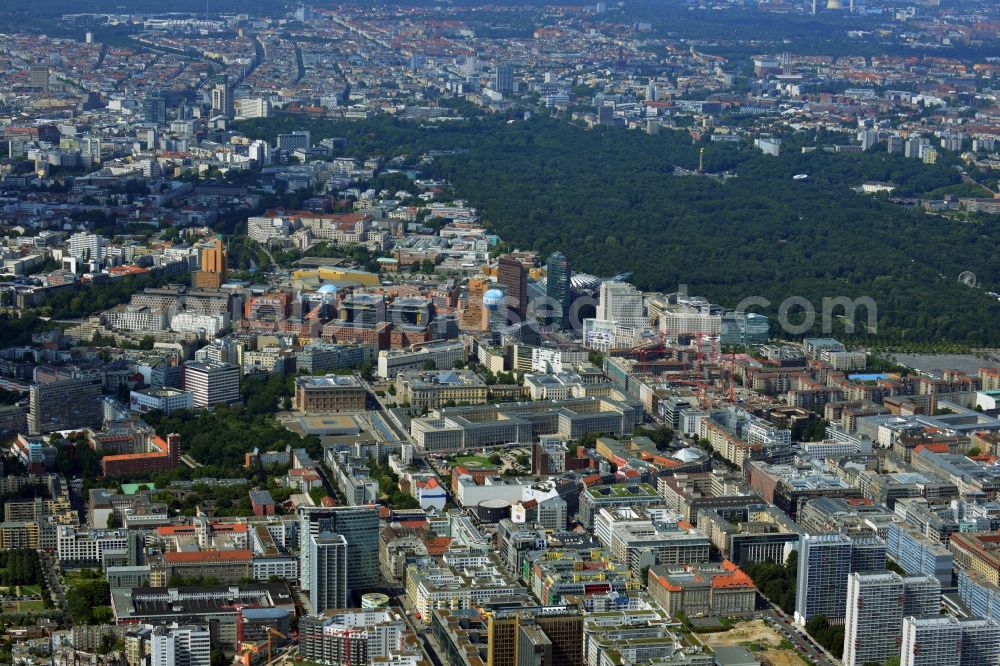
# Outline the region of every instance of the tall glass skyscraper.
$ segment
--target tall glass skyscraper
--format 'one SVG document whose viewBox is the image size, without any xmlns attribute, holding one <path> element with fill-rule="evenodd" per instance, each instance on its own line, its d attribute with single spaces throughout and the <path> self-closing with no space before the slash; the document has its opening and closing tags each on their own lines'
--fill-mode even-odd
<svg viewBox="0 0 1000 666">
<path fill-rule="evenodd" d="M 341 535 L 346 543 L 346 560 L 349 564 L 346 579 L 348 600 L 351 593 L 372 588 L 378 584 L 379 576 L 378 532 L 379 526 L 378 513 L 374 506 L 346 506 L 342 507 L 300 507 L 298 511 L 300 519 L 300 584 L 304 590 L 310 591 L 313 580 L 313 539 L 323 534 Z"/>
<path fill-rule="evenodd" d="M 552 306 L 559 304 L 559 312 L 552 312 L 546 324 L 559 324 L 561 328 L 566 325 L 571 301 L 571 265 L 569 259 L 558 251 L 549 256 L 546 267 L 546 295 Z"/>
</svg>

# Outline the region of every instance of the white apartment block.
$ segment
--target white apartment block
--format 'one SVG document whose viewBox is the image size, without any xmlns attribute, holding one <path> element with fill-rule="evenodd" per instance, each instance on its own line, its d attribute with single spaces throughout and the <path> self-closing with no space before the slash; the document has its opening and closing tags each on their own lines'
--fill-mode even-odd
<svg viewBox="0 0 1000 666">
<path fill-rule="evenodd" d="M 151 656 L 150 665 L 155 666 L 173 666 L 177 665 L 192 666 L 211 666 L 211 657 L 210 632 L 207 626 L 189 625 L 179 626 L 175 623 L 171 626 L 154 628 L 150 638 Z"/>
<path fill-rule="evenodd" d="M 170 320 L 170 327 L 174 332 L 203 334 L 208 337 L 215 337 L 220 333 L 228 328 L 229 322 L 228 314 L 216 315 L 208 315 L 191 312 L 184 312 L 173 316 Z"/>
<path fill-rule="evenodd" d="M 123 304 L 105 312 L 101 316 L 103 322 L 110 328 L 121 331 L 140 332 L 161 332 L 167 329 L 168 315 L 167 309 Z"/>
<path fill-rule="evenodd" d="M 103 236 L 82 232 L 71 235 L 68 241 L 69 255 L 81 261 L 103 261 L 105 254 L 105 249 L 106 241 Z"/>
<path fill-rule="evenodd" d="M 747 428 L 746 437 L 749 444 L 754 445 L 758 444 L 767 446 L 784 445 L 791 445 L 791 431 L 787 429 L 781 429 L 774 426 L 768 422 L 761 419 L 753 419 Z"/>
<path fill-rule="evenodd" d="M 126 548 L 128 536 L 128 530 L 124 529 L 104 530 L 81 530 L 73 526 L 65 526 L 58 527 L 56 545 L 58 559 L 62 562 L 101 562 L 103 555 L 106 551 L 122 550 Z"/>
<path fill-rule="evenodd" d="M 867 364 L 867 353 L 862 351 L 853 351 L 823 350 L 820 354 L 820 360 L 830 364 L 833 369 L 839 371 L 846 371 L 861 370 L 865 368 Z"/>
<path fill-rule="evenodd" d="M 962 641 L 962 629 L 959 622 L 947 616 L 937 616 L 918 617 L 912 616 L 904 618 L 902 624 L 902 642 L 900 666 L 962 666 L 962 652 L 960 648 Z"/>
<path fill-rule="evenodd" d="M 253 578 L 258 581 L 267 582 L 273 577 L 288 581 L 297 581 L 299 577 L 299 558 L 291 556 L 267 556 L 263 557 L 253 557 L 252 565 Z"/>
<path fill-rule="evenodd" d="M 264 118 L 270 116 L 271 104 L 269 100 L 262 98 L 243 98 L 235 100 L 235 113 L 238 118 Z"/>
<path fill-rule="evenodd" d="M 572 370 L 574 365 L 587 361 L 587 353 L 579 350 L 556 349 L 540 347 L 531 347 L 531 371 L 538 373 L 558 373 Z"/>
<path fill-rule="evenodd" d="M 144 414 L 151 411 L 160 411 L 166 414 L 182 409 L 191 409 L 193 405 L 193 397 L 190 392 L 167 388 L 153 388 L 145 390 L 130 392 L 130 410 Z"/>
<path fill-rule="evenodd" d="M 938 612 L 940 605 L 940 584 L 934 577 L 922 576 L 905 578 L 893 572 L 859 572 L 850 574 L 848 580 L 845 619 L 845 637 L 843 659 L 844 666 L 862 666 L 868 662 L 882 663 L 891 657 L 899 655 L 903 615 L 910 613 L 921 615 Z"/>
</svg>

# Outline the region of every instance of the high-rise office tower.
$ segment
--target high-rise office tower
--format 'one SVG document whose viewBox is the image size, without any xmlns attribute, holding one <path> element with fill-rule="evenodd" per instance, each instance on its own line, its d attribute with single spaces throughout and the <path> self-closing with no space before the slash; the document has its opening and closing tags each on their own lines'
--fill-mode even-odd
<svg viewBox="0 0 1000 666">
<path fill-rule="evenodd" d="M 522 263 L 513 257 L 505 256 L 499 259 L 497 276 L 498 283 L 504 287 L 506 292 L 506 304 L 510 315 L 509 319 L 514 322 L 521 322 L 526 320 L 528 300 L 527 271 Z"/>
<path fill-rule="evenodd" d="M 227 280 L 227 253 L 221 238 L 216 238 L 214 244 L 201 250 L 201 263 L 200 270 L 195 272 L 192 278 L 192 285 L 198 288 L 218 288 Z"/>
<path fill-rule="evenodd" d="M 292 152 L 298 149 L 308 149 L 311 145 L 311 136 L 309 131 L 292 131 L 294 132 L 278 134 L 276 138 L 276 148 L 283 151 Z"/>
<path fill-rule="evenodd" d="M 541 663 L 556 666 L 582 666 L 586 662 L 583 649 L 583 615 L 580 610 L 570 607 L 553 606 L 490 611 L 486 614 L 488 634 L 487 666 L 520 666 L 525 657 L 532 666 Z"/>
<path fill-rule="evenodd" d="M 309 597 L 313 613 L 321 613 L 329 609 L 340 609 L 348 607 L 348 594 L 347 573 L 348 569 L 347 544 L 343 535 L 322 531 L 319 535 L 309 535 L 310 567 Z"/>
<path fill-rule="evenodd" d="M 143 112 L 144 122 L 158 125 L 162 125 L 166 124 L 166 95 L 161 91 L 151 91 L 145 97 L 143 103 Z"/>
<path fill-rule="evenodd" d="M 101 397 L 103 382 L 100 376 L 85 376 L 50 379 L 31 384 L 29 392 L 29 406 L 28 423 L 29 433 L 33 435 L 46 433 L 58 430 L 66 430 L 100 425 L 103 419 Z"/>
<path fill-rule="evenodd" d="M 800 541 L 798 563 L 795 614 L 796 622 L 803 625 L 814 616 L 823 615 L 832 620 L 843 617 L 846 600 L 848 577 L 850 573 L 852 543 L 849 537 L 839 534 L 804 535 Z"/>
<path fill-rule="evenodd" d="M 508 64 L 502 64 L 497 66 L 496 75 L 494 86 L 497 92 L 505 95 L 513 93 L 514 89 L 514 84 L 513 67 Z"/>
<path fill-rule="evenodd" d="M 49 81 L 50 71 L 48 66 L 43 64 L 35 64 L 30 66 L 29 71 L 29 83 L 31 87 L 45 90 L 49 90 Z"/>
<path fill-rule="evenodd" d="M 900 661 L 901 666 L 994 666 L 1000 657 L 1000 626 L 995 621 L 979 618 L 958 619 L 942 615 L 908 616 L 903 619 Z"/>
<path fill-rule="evenodd" d="M 479 277 L 470 279 L 467 288 L 467 298 L 465 307 L 461 314 L 460 325 L 462 329 L 480 331 L 488 329 L 488 320 L 483 302 L 483 298 L 488 288 L 488 282 L 484 279 Z"/>
<path fill-rule="evenodd" d="M 550 308 L 558 308 L 546 323 L 565 325 L 568 319 L 571 300 L 571 265 L 569 259 L 558 251 L 549 256 L 546 267 L 546 294 Z"/>
<path fill-rule="evenodd" d="M 941 601 L 940 584 L 937 579 L 929 576 L 903 577 L 894 572 L 853 572 L 848 578 L 843 661 L 845 666 L 862 666 L 868 662 L 883 663 L 890 657 L 899 656 L 903 616 L 908 615 L 922 615 L 936 613 L 940 608 Z"/>
<path fill-rule="evenodd" d="M 598 124 L 603 125 L 609 125 L 614 123 L 614 113 L 615 109 L 613 104 L 609 103 L 603 103 L 598 106 Z"/>
<path fill-rule="evenodd" d="M 378 537 L 379 523 L 377 509 L 373 506 L 339 507 L 300 507 L 298 513 L 300 520 L 300 584 L 304 590 L 309 591 L 312 584 L 312 555 L 310 548 L 311 538 L 327 533 L 343 536 L 346 543 L 347 569 L 347 595 L 376 586 L 378 582 L 379 555 L 378 550 Z"/>
<path fill-rule="evenodd" d="M 618 281 L 607 281 L 601 284 L 596 316 L 600 320 L 613 320 L 620 326 L 639 328 L 649 325 L 645 311 L 642 293 L 630 284 Z"/>
<path fill-rule="evenodd" d="M 208 360 L 204 361 L 192 360 L 184 363 L 182 378 L 184 390 L 191 392 L 193 406 L 197 408 L 211 407 L 217 404 L 230 404 L 238 401 L 240 397 L 240 368 L 236 365 Z"/>
<path fill-rule="evenodd" d="M 223 76 L 212 88 L 212 113 L 218 115 L 223 115 L 229 117 L 234 117 L 234 107 L 233 92 L 227 77 Z"/>
<path fill-rule="evenodd" d="M 876 572 L 886 570 L 886 542 L 876 536 L 857 536 L 851 538 L 852 542 L 851 563 L 851 572 Z"/>
</svg>

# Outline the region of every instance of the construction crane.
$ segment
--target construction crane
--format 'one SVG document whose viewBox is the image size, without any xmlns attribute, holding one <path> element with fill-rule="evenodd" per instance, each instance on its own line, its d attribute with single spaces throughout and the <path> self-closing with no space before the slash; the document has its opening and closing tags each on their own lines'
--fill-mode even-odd
<svg viewBox="0 0 1000 666">
<path fill-rule="evenodd" d="M 695 369 L 696 375 L 701 375 L 703 370 L 704 360 L 703 343 L 704 333 L 699 331 L 696 335 L 696 362 Z"/>
<path fill-rule="evenodd" d="M 288 636 L 277 630 L 272 627 L 267 627 L 267 642 L 268 660 L 267 662 L 268 666 L 272 666 L 273 663 L 272 658 L 272 637 L 276 636 L 283 639 L 288 640 Z"/>
</svg>

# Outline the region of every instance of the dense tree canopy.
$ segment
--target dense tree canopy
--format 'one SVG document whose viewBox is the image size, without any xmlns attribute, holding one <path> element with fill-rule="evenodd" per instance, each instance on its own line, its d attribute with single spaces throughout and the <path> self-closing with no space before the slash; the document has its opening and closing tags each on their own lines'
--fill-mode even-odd
<svg viewBox="0 0 1000 666">
<path fill-rule="evenodd" d="M 145 415 L 146 421 L 155 427 L 159 434 L 180 433 L 182 451 L 201 463 L 230 468 L 236 475 L 244 463 L 244 453 L 259 447 L 262 451 L 284 450 L 289 444 L 294 448 L 305 448 L 318 457 L 322 452 L 316 437 L 303 437 L 286 429 L 269 414 L 255 412 L 240 405 L 230 406 L 218 405 L 211 411 L 178 410 L 168 416 L 155 412 Z"/>
<path fill-rule="evenodd" d="M 894 181 L 902 194 L 920 194 L 959 183 L 958 171 L 946 165 L 928 165 L 883 153 L 848 154 L 789 150 L 779 157 L 764 156 L 751 148 L 694 142 L 686 132 L 666 131 L 652 137 L 640 132 L 601 128 L 588 131 L 562 121 L 542 118 L 508 124 L 497 118 L 461 121 L 431 130 L 398 120 L 382 118 L 369 123 L 307 122 L 314 136 L 343 136 L 348 139 L 347 154 L 405 155 L 414 160 L 426 149 L 454 150 L 423 169 L 426 174 L 448 178 L 458 195 L 483 209 L 488 224 L 515 248 L 565 252 L 577 270 L 607 275 L 629 270 L 640 289 L 672 290 L 685 283 L 689 291 L 733 307 L 746 297 L 761 296 L 772 303 L 764 312 L 775 316 L 780 302 L 793 295 L 808 299 L 819 312 L 824 298 L 869 296 L 877 303 L 878 335 L 863 336 L 863 342 L 955 341 L 973 344 L 998 344 L 1000 333 L 983 324 L 1000 314 L 1000 303 L 984 291 L 959 284 L 956 277 L 964 270 L 973 270 L 981 283 L 994 290 L 998 282 L 997 227 L 988 221 L 959 222 L 853 192 L 865 180 Z M 280 117 L 248 122 L 241 127 L 253 135 L 269 136 L 303 122 Z M 706 172 L 734 171 L 732 179 L 673 175 L 675 166 L 695 169 L 703 146 Z M 789 147 L 815 143 L 816 136 L 788 137 Z M 833 318 L 831 334 L 842 334 L 843 319 Z M 791 178 L 800 172 L 810 176 L 804 181 Z"/>
<path fill-rule="evenodd" d="M 784 564 L 771 562 L 751 563 L 743 566 L 746 573 L 751 577 L 760 593 L 786 613 L 794 613 L 797 575 L 798 552 L 793 550 Z"/>
</svg>

